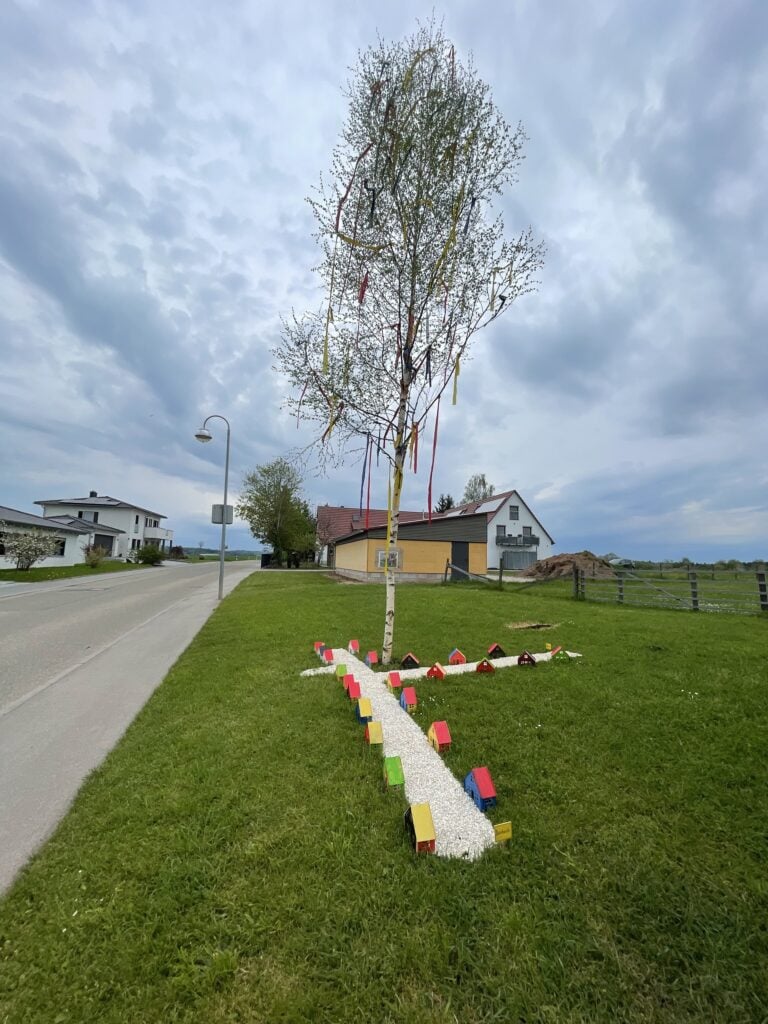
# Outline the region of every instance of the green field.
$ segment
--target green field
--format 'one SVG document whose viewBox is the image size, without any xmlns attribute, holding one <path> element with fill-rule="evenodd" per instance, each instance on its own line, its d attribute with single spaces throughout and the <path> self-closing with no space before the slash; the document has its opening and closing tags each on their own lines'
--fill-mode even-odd
<svg viewBox="0 0 768 1024">
<path fill-rule="evenodd" d="M 500 800 L 493 820 L 512 819 L 513 841 L 471 864 L 412 854 L 402 826 L 403 797 L 382 791 L 380 757 L 367 751 L 342 688 L 329 677 L 300 678 L 300 670 L 318 664 L 310 648 L 316 638 L 340 647 L 357 635 L 363 650 L 380 645 L 383 588 L 335 583 L 320 575 L 273 572 L 252 575 L 220 606 L 101 769 L 90 777 L 66 820 L 0 906 L 0 1021 L 5 1022 L 404 1022 L 753 1022 L 766 1020 L 768 947 L 768 713 L 766 706 L 768 623 L 762 617 L 696 615 L 577 602 L 544 587 L 402 586 L 398 592 L 397 651 L 414 650 L 426 664 L 458 646 L 474 659 L 496 640 L 510 653 L 558 642 L 584 655 L 579 661 L 418 683 L 420 724 L 447 718 L 455 743 L 446 760 L 459 777 L 478 763 L 490 767 Z M 546 629 L 514 628 L 522 623 L 546 623 Z"/>
</svg>

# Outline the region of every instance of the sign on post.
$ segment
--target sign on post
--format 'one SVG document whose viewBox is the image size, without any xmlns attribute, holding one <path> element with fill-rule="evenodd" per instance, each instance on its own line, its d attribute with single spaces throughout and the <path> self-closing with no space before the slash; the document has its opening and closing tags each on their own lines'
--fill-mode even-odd
<svg viewBox="0 0 768 1024">
<path fill-rule="evenodd" d="M 231 505 L 214 504 L 212 507 L 212 516 L 211 520 L 212 524 L 222 525 L 225 521 L 227 525 L 233 524 L 233 506 Z M 224 520 L 224 510 L 226 507 L 226 520 Z"/>
</svg>

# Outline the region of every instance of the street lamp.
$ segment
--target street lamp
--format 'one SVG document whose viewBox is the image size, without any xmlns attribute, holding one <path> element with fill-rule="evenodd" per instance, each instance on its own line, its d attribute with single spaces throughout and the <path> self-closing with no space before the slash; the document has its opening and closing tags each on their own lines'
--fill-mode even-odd
<svg viewBox="0 0 768 1024">
<path fill-rule="evenodd" d="M 218 596 L 219 601 L 223 598 L 223 587 L 226 537 L 227 503 L 228 480 L 230 449 L 230 423 L 224 416 L 213 414 L 206 418 L 202 425 L 195 433 L 195 438 L 202 443 L 207 443 L 213 439 L 213 435 L 207 428 L 207 424 L 211 419 L 216 418 L 223 420 L 227 428 L 223 508 L 221 532 Z"/>
</svg>

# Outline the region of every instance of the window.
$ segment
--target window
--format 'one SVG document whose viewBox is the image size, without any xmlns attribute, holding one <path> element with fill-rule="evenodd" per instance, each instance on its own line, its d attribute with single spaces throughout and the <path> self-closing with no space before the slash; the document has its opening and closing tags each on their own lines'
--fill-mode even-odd
<svg viewBox="0 0 768 1024">
<path fill-rule="evenodd" d="M 57 548 L 53 551 L 52 556 L 55 557 L 63 557 L 65 553 L 66 539 L 57 539 Z"/>
<path fill-rule="evenodd" d="M 383 570 L 387 564 L 391 568 L 397 569 L 401 568 L 401 549 L 396 549 L 388 553 L 383 548 L 376 551 L 376 565 L 378 570 Z"/>
<path fill-rule="evenodd" d="M 509 505 L 509 516 L 510 520 L 515 521 L 519 520 L 519 506 L 515 505 Z"/>
<path fill-rule="evenodd" d="M 78 518 L 82 519 L 84 514 L 83 511 L 84 510 L 79 510 L 78 513 Z"/>
<path fill-rule="evenodd" d="M 140 542 L 138 539 L 134 538 L 131 542 L 131 549 L 134 550 L 138 549 L 140 546 Z"/>
<path fill-rule="evenodd" d="M 139 525 L 140 519 L 139 515 L 137 514 L 135 517 L 135 525 Z"/>
<path fill-rule="evenodd" d="M 523 526 L 522 529 L 523 536 L 528 536 L 529 538 L 532 534 L 532 527 L 527 526 Z"/>
<path fill-rule="evenodd" d="M 504 524 L 496 526 L 496 535 L 497 539 L 502 538 L 506 536 L 506 528 Z"/>
<path fill-rule="evenodd" d="M 0 540 L 0 556 L 5 555 L 5 547 L 4 543 Z"/>
</svg>

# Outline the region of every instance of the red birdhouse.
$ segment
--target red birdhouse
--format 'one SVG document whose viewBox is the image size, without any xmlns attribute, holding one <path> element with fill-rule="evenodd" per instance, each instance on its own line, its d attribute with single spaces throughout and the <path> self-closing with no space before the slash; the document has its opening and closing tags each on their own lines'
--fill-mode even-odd
<svg viewBox="0 0 768 1024">
<path fill-rule="evenodd" d="M 354 675 L 352 673 L 348 673 L 343 676 L 343 680 L 344 689 L 348 690 L 350 684 L 355 681 Z"/>
<path fill-rule="evenodd" d="M 427 670 L 427 678 L 442 680 L 446 678 L 446 671 L 440 663 L 435 663 Z"/>
<path fill-rule="evenodd" d="M 491 673 L 495 671 L 495 667 L 492 662 L 487 659 L 483 659 L 477 664 L 476 671 L 478 673 Z"/>
<path fill-rule="evenodd" d="M 387 686 L 390 691 L 393 692 L 400 689 L 402 684 L 401 683 L 400 672 L 393 671 L 388 673 Z"/>
<path fill-rule="evenodd" d="M 347 694 L 350 700 L 354 701 L 359 699 L 361 695 L 360 684 L 354 678 L 349 684 L 347 688 Z"/>
<path fill-rule="evenodd" d="M 348 646 L 348 653 L 359 654 L 359 640 L 355 639 L 350 639 Z"/>
<path fill-rule="evenodd" d="M 428 731 L 427 738 L 432 747 L 438 752 L 443 752 L 449 750 L 451 745 L 451 737 L 447 722 L 443 721 L 433 722 Z"/>
<path fill-rule="evenodd" d="M 464 779 L 464 788 L 482 812 L 496 805 L 496 791 L 487 767 L 479 767 L 471 770 Z"/>
<path fill-rule="evenodd" d="M 416 692 L 414 687 L 403 687 L 400 698 L 400 705 L 402 708 L 410 713 L 414 712 L 417 705 L 417 699 Z"/>
<path fill-rule="evenodd" d="M 523 666 L 536 667 L 536 660 L 532 654 L 526 650 L 521 653 L 518 657 L 517 662 L 518 666 Z"/>
<path fill-rule="evenodd" d="M 505 652 L 498 643 L 493 643 L 488 649 L 488 656 L 493 659 L 505 657 Z"/>
<path fill-rule="evenodd" d="M 366 655 L 364 660 L 366 664 L 369 668 L 378 663 L 378 655 L 376 651 L 369 651 Z"/>
<path fill-rule="evenodd" d="M 450 653 L 448 661 L 450 665 L 454 665 L 465 664 L 467 660 L 465 655 L 457 648 Z"/>
<path fill-rule="evenodd" d="M 333 662 L 333 650 L 330 648 L 325 648 L 323 652 L 322 656 L 325 662 L 329 664 Z"/>
<path fill-rule="evenodd" d="M 401 661 L 401 667 L 404 669 L 409 669 L 418 668 L 420 665 L 420 661 L 412 652 L 408 652 Z"/>
<path fill-rule="evenodd" d="M 325 644 L 321 641 L 316 641 L 314 644 L 314 652 L 319 653 L 321 648 L 324 648 Z"/>
</svg>

